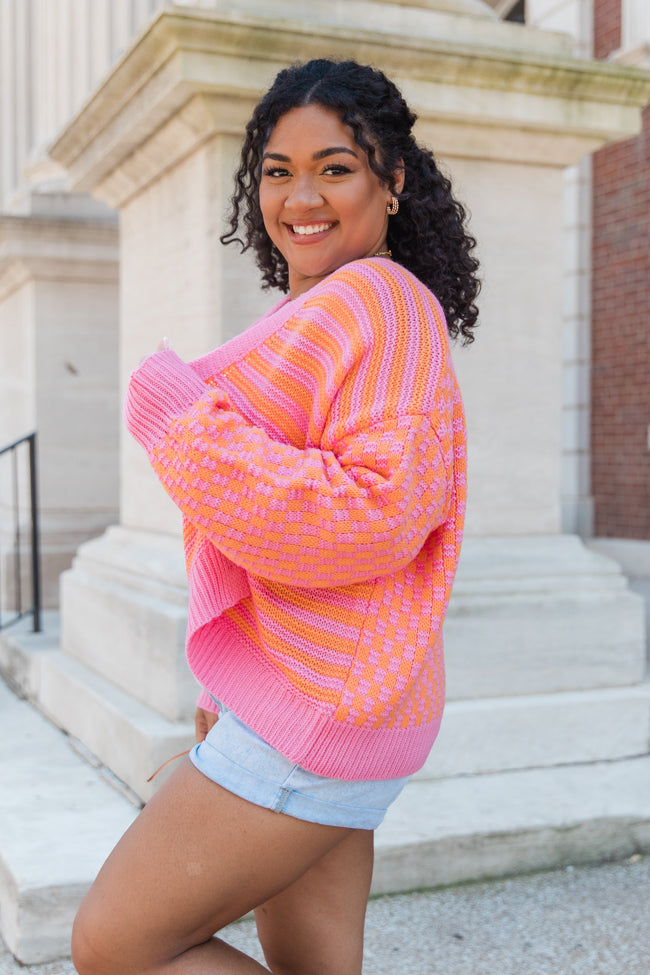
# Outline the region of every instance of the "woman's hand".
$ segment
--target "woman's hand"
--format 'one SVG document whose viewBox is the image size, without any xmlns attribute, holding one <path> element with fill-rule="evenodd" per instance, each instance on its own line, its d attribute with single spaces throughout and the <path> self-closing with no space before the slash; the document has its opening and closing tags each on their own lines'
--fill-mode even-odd
<svg viewBox="0 0 650 975">
<path fill-rule="evenodd" d="M 170 341 L 167 337 L 163 337 L 158 344 L 155 350 L 155 352 L 167 350 L 171 350 L 171 345 Z M 155 353 L 148 353 L 147 355 L 143 356 L 138 364 L 138 368 L 148 359 L 150 355 Z"/>
<path fill-rule="evenodd" d="M 218 714 L 197 707 L 195 714 L 195 731 L 197 743 L 202 742 L 206 737 L 210 730 L 218 720 Z"/>
</svg>

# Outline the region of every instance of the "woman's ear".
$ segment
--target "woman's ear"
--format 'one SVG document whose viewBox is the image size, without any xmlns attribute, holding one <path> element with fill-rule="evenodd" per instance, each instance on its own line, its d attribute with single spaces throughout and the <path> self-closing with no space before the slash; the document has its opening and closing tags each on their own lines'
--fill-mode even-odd
<svg viewBox="0 0 650 975">
<path fill-rule="evenodd" d="M 400 194 L 404 188 L 405 178 L 405 172 L 403 159 L 399 159 L 396 167 L 393 172 L 395 193 Z"/>
</svg>

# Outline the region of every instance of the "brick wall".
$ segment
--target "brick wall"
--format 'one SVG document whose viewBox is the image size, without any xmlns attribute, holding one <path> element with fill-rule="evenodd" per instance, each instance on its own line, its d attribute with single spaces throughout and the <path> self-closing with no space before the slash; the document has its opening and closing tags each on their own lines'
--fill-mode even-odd
<svg viewBox="0 0 650 975">
<path fill-rule="evenodd" d="M 639 136 L 605 148 L 594 155 L 593 169 L 592 396 L 591 440 L 592 492 L 594 498 L 596 535 L 650 540 L 650 453 L 648 440 L 650 423 L 650 108 L 645 109 L 643 131 Z M 594 0 L 594 53 L 602 59 L 621 45 L 621 0 Z"/>
<path fill-rule="evenodd" d="M 593 20 L 594 24 L 594 57 L 602 59 L 621 46 L 621 38 L 622 18 L 621 14 L 622 0 L 594 0 Z"/>
</svg>

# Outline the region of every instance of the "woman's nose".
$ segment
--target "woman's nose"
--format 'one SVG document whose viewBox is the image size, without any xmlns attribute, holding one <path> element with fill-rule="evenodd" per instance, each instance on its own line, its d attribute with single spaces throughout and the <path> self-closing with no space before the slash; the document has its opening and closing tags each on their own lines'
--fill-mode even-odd
<svg viewBox="0 0 650 975">
<path fill-rule="evenodd" d="M 287 209 L 308 208 L 312 208 L 318 206 L 322 203 L 322 196 L 319 190 L 315 179 L 309 175 L 295 177 L 291 184 L 291 188 L 286 200 L 285 205 Z"/>
</svg>

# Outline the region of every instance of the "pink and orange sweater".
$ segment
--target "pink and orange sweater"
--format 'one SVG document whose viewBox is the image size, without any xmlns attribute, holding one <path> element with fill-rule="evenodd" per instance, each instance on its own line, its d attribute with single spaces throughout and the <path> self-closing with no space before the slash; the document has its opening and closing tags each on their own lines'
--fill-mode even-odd
<svg viewBox="0 0 650 975">
<path fill-rule="evenodd" d="M 128 428 L 144 447 L 163 485 L 182 512 L 190 597 L 187 639 L 188 662 L 200 683 L 289 759 L 318 774 L 345 779 L 383 779 L 410 774 L 423 765 L 440 725 L 444 700 L 444 669 L 441 630 L 460 551 L 466 487 L 466 446 L 463 407 L 450 357 L 444 316 L 436 299 L 412 274 L 390 260 L 369 259 L 348 263 L 297 299 L 284 298 L 243 334 L 188 365 L 171 350 L 151 354 L 131 376 L 125 411 Z M 200 706 L 214 709 L 209 693 L 202 694 Z"/>
</svg>

